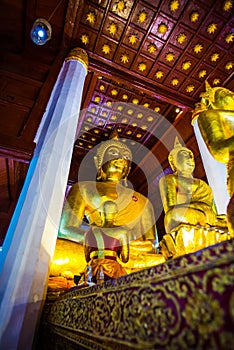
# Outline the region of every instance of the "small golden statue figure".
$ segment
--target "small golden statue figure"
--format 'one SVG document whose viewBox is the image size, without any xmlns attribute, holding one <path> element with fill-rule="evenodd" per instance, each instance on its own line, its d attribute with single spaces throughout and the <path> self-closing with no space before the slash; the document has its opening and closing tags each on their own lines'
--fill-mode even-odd
<svg viewBox="0 0 234 350">
<path fill-rule="evenodd" d="M 214 228 L 218 225 L 216 208 L 214 202 L 212 190 L 204 181 L 193 177 L 193 173 L 195 166 L 194 157 L 192 151 L 187 148 L 182 146 L 176 137 L 174 147 L 167 158 L 174 173 L 166 175 L 160 179 L 159 186 L 165 214 L 164 222 L 166 233 L 160 243 L 162 252 L 166 259 L 194 251 L 215 243 L 219 242 L 219 235 Z"/>
<path fill-rule="evenodd" d="M 227 210 L 228 227 L 231 236 L 234 237 L 234 93 L 227 89 L 226 88 L 218 87 L 211 88 L 207 81 L 206 84 L 206 91 L 201 94 L 201 103 L 196 104 L 193 116 L 193 121 L 198 117 L 198 125 L 205 143 L 212 156 L 218 161 L 226 164 L 227 170 L 227 187 L 230 197 L 230 201 Z"/>
<path fill-rule="evenodd" d="M 93 276 L 91 282 L 98 283 L 100 279 L 100 274 L 104 281 L 105 280 L 116 278 L 127 274 L 124 268 L 119 264 L 118 259 L 125 263 L 129 260 L 129 239 L 127 231 L 122 227 L 115 226 L 115 219 L 118 212 L 118 209 L 115 202 L 107 201 L 103 203 L 103 222 L 102 227 L 92 226 L 90 228 L 86 233 L 84 239 L 84 247 L 85 257 L 88 265 L 92 267 Z"/>
</svg>

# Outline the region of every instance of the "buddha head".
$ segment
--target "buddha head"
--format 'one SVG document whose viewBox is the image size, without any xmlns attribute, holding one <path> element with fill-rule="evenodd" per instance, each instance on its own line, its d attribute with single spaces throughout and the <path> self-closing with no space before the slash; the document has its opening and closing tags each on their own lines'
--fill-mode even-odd
<svg viewBox="0 0 234 350">
<path fill-rule="evenodd" d="M 214 87 L 212 88 L 206 80 L 205 84 L 206 90 L 207 91 L 200 93 L 201 101 L 195 105 L 195 109 L 193 112 L 193 118 L 192 116 L 193 121 L 197 118 L 200 113 L 209 110 L 224 110 L 233 111 L 234 109 L 234 93 L 231 91 L 225 88 L 221 87 Z"/>
<path fill-rule="evenodd" d="M 97 150 L 95 158 L 94 156 L 94 160 L 98 173 L 97 180 L 118 182 L 121 180 L 126 180 L 131 168 L 132 153 L 128 146 L 119 140 L 117 132 L 114 131 L 110 139 L 101 143 Z"/>
<path fill-rule="evenodd" d="M 187 148 L 182 146 L 177 137 L 176 137 L 174 145 L 174 147 L 169 154 L 168 158 L 169 162 L 170 165 L 174 173 L 180 175 L 187 177 L 192 177 L 193 172 L 195 167 L 194 157 L 192 151 Z"/>
</svg>

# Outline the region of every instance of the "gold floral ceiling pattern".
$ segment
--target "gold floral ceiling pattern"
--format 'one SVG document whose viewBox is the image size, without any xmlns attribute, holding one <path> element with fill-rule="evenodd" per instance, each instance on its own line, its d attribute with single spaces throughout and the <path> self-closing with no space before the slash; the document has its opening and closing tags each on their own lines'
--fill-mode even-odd
<svg viewBox="0 0 234 350">
<path fill-rule="evenodd" d="M 234 22 L 233 18 L 234 8 L 233 0 L 209 1 L 205 3 L 201 1 L 174 0 L 170 1 L 151 1 L 115 0 L 111 1 L 103 0 L 86 1 L 86 9 L 82 17 L 78 37 L 80 43 L 87 51 L 99 56 L 105 60 L 112 62 L 147 78 L 158 84 L 166 85 L 169 89 L 178 91 L 188 97 L 198 98 L 198 86 L 208 78 L 211 85 L 223 84 L 233 72 L 234 66 L 233 49 L 234 37 L 233 28 Z"/>
<path fill-rule="evenodd" d="M 199 98 L 200 93 L 204 88 L 205 79 L 213 86 L 222 85 L 234 90 L 233 76 L 234 68 L 234 0 L 208 1 L 171 0 L 165 1 L 147 0 L 143 1 L 125 0 L 87 0 L 80 21 L 79 28 L 77 32 L 76 42 L 87 51 L 91 61 L 96 60 L 121 72 L 124 77 L 125 73 L 133 76 L 135 80 L 146 85 L 150 83 L 150 90 L 156 93 L 139 95 L 139 90 L 132 91 L 130 85 L 117 83 L 104 76 L 100 76 L 92 93 L 92 99 L 84 115 L 81 130 L 84 134 L 83 139 L 78 140 L 76 144 L 90 150 L 95 144 L 98 137 L 108 137 L 108 130 L 114 122 L 118 126 L 122 137 L 130 138 L 135 141 L 144 142 L 156 126 L 150 111 L 160 113 L 172 123 L 185 108 L 192 108 Z M 122 102 L 145 107 L 150 110 L 143 112 L 141 119 L 135 110 L 124 108 L 120 110 Z"/>
</svg>

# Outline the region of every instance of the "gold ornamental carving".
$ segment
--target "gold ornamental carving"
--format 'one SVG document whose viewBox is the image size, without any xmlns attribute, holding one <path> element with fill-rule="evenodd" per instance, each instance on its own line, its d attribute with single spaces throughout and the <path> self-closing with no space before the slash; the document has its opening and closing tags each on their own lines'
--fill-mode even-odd
<svg viewBox="0 0 234 350">
<path fill-rule="evenodd" d="M 68 55 L 65 60 L 65 61 L 74 60 L 80 61 L 85 67 L 86 69 L 86 73 L 88 70 L 88 64 L 89 64 L 88 60 L 88 56 L 85 50 L 84 50 L 80 48 L 73 48 Z"/>
</svg>

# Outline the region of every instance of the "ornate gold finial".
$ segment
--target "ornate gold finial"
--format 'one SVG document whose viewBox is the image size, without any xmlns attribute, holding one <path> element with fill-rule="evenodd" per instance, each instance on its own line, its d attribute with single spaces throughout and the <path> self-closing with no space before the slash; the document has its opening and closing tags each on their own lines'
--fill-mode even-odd
<svg viewBox="0 0 234 350">
<path fill-rule="evenodd" d="M 171 167 L 174 173 L 178 172 L 177 171 L 176 163 L 177 161 L 177 154 L 181 151 L 183 150 L 190 153 L 192 156 L 193 158 L 193 154 L 191 150 L 183 146 L 182 145 L 179 140 L 177 136 L 176 137 L 174 143 L 174 147 L 171 151 L 168 156 L 168 160 Z"/>
<path fill-rule="evenodd" d="M 84 50 L 80 48 L 73 48 L 65 59 L 65 61 L 73 60 L 77 60 L 81 62 L 84 65 L 86 69 L 86 74 L 88 71 L 88 56 L 85 50 Z"/>
<path fill-rule="evenodd" d="M 118 130 L 114 129 L 110 136 L 109 140 L 101 142 L 97 149 L 96 154 L 95 158 L 94 156 L 94 161 L 95 165 L 98 170 L 101 168 L 105 154 L 106 150 L 110 147 L 114 146 L 125 150 L 129 152 L 130 160 L 131 162 L 132 158 L 132 153 L 130 149 L 127 145 L 120 141 L 119 140 Z"/>
</svg>

